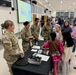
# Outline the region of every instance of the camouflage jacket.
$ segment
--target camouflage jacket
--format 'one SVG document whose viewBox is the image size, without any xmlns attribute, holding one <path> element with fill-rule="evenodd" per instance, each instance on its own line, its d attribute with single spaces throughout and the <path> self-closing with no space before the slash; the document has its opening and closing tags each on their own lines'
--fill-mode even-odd
<svg viewBox="0 0 76 75">
<path fill-rule="evenodd" d="M 32 33 L 28 30 L 30 29 L 23 28 L 21 31 L 22 44 L 23 48 L 24 46 L 28 46 L 30 43 L 30 39 L 28 38 L 31 34 Z"/>
<path fill-rule="evenodd" d="M 31 32 L 32 36 L 34 36 L 37 40 L 39 36 L 40 29 L 39 25 L 32 25 L 31 28 Z"/>
<path fill-rule="evenodd" d="M 44 25 L 42 29 L 42 36 L 46 36 L 50 34 L 52 30 L 52 26 L 50 25 Z"/>
<path fill-rule="evenodd" d="M 18 44 L 18 40 L 14 34 L 13 33 L 7 34 L 9 33 L 4 32 L 2 39 L 4 50 L 4 58 L 8 61 L 13 62 L 17 60 L 19 55 L 20 55 L 20 49 Z"/>
</svg>

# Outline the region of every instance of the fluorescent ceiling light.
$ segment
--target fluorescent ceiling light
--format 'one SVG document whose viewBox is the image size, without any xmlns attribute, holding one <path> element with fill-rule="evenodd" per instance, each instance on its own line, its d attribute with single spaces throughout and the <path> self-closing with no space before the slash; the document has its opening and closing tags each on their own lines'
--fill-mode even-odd
<svg viewBox="0 0 76 75">
<path fill-rule="evenodd" d="M 61 3 L 62 5 L 63 1 L 61 1 Z"/>
<path fill-rule="evenodd" d="M 44 0 L 46 1 L 47 4 L 48 2 L 48 0 Z"/>
<path fill-rule="evenodd" d="M 46 8 L 46 5 L 42 4 L 42 2 L 38 1 L 38 2 Z"/>
<path fill-rule="evenodd" d="M 73 2 L 73 5 L 75 5 L 75 2 Z"/>
</svg>

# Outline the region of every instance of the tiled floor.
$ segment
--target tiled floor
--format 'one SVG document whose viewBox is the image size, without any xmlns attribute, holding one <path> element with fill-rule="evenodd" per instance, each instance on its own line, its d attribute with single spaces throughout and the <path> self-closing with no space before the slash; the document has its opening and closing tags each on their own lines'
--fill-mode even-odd
<svg viewBox="0 0 76 75">
<path fill-rule="evenodd" d="M 3 58 L 3 51 L 5 50 L 1 49 L 0 52 L 0 75 L 10 75 L 8 69 L 8 67 L 5 60 Z M 76 52 L 74 53 L 72 53 L 72 58 L 70 67 L 70 71 L 69 75 L 76 75 L 76 70 L 73 69 L 74 66 L 76 66 L 76 57 L 75 56 Z M 22 48 L 21 44 L 21 40 L 19 40 L 20 47 Z M 50 75 L 51 75 L 51 74 L 50 73 Z"/>
</svg>

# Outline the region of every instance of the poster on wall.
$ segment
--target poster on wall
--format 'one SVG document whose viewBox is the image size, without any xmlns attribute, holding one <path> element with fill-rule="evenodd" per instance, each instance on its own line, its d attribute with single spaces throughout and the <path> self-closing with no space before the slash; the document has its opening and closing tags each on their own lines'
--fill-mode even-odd
<svg viewBox="0 0 76 75">
<path fill-rule="evenodd" d="M 18 12 L 17 10 L 18 14 L 18 22 L 21 23 L 25 22 L 26 21 L 31 21 L 32 19 L 32 18 L 31 5 L 21 0 L 17 0 L 17 4 Z"/>
</svg>

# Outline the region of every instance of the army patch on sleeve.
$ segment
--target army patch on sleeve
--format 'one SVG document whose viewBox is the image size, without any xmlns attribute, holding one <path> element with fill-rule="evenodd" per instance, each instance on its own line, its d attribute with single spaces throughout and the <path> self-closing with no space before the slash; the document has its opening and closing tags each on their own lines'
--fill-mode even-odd
<svg viewBox="0 0 76 75">
<path fill-rule="evenodd" d="M 4 37 L 3 42 L 3 43 L 10 44 L 10 41 L 6 38 L 8 37 Z"/>
<path fill-rule="evenodd" d="M 3 43 L 11 44 L 10 43 L 10 41 L 6 40 L 4 40 Z"/>
</svg>

